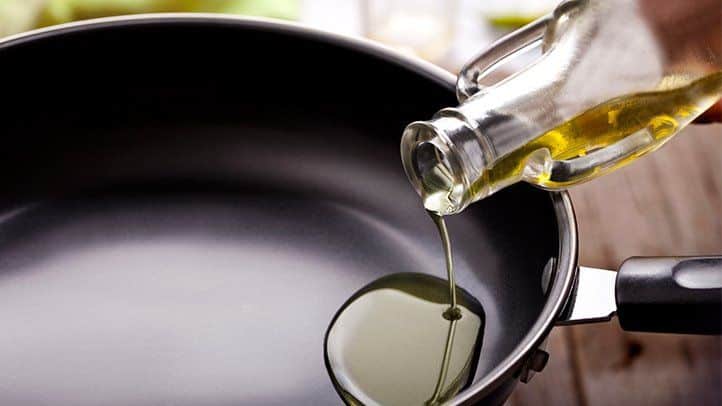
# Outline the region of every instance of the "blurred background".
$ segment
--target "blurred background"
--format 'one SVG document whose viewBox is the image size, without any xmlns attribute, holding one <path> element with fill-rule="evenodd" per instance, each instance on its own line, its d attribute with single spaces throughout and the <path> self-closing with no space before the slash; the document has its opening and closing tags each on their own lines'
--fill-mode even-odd
<svg viewBox="0 0 722 406">
<path fill-rule="evenodd" d="M 370 38 L 431 61 L 452 71 L 457 71 L 463 63 L 483 47 L 501 35 L 530 21 L 552 10 L 557 1 L 550 0 L 362 0 L 109 0 L 0 0 L 0 37 L 44 26 L 91 18 L 118 15 L 157 12 L 195 12 L 226 13 L 251 16 L 277 18 L 298 22 L 329 31 Z"/>
<path fill-rule="evenodd" d="M 95 17 L 152 12 L 214 12 L 284 19 L 339 33 L 366 37 L 430 61 L 452 72 L 458 72 L 464 62 L 502 35 L 552 10 L 557 2 L 548 0 L 0 0 L 0 37 L 39 27 Z M 689 127 L 660 151 L 610 175 L 570 190 L 579 221 L 580 261 L 583 265 L 615 269 L 625 257 L 635 255 L 701 255 L 722 253 L 722 124 Z M 721 343 L 720 338 L 628 333 L 621 331 L 616 321 L 604 324 L 554 329 L 547 345 L 551 358 L 548 366 L 528 384 L 522 384 L 509 401 L 509 405 L 722 405 Z M 514 62 L 519 66 L 527 62 L 523 58 Z"/>
</svg>

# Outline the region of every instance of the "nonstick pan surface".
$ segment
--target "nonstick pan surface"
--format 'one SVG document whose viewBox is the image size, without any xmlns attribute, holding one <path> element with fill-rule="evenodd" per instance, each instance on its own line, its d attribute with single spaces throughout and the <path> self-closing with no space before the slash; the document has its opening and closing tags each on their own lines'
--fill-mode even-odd
<svg viewBox="0 0 722 406">
<path fill-rule="evenodd" d="M 435 70 L 367 45 L 273 23 L 222 18 L 166 17 L 106 20 L 37 33 L 0 43 L 0 66 L 5 78 L 1 95 L 0 206 L 0 404 L 125 405 L 340 404 L 323 364 L 323 339 L 328 323 L 343 302 L 366 283 L 391 272 L 420 272 L 444 277 L 443 258 L 436 231 L 406 179 L 399 158 L 399 135 L 407 123 L 454 102 L 453 82 Z M 541 274 L 546 263 L 566 248 L 559 245 L 559 201 L 545 192 L 521 185 L 502 192 L 449 219 L 459 284 L 482 302 L 488 319 L 475 382 L 497 378 L 543 336 L 561 302 L 562 289 L 544 294 Z"/>
</svg>

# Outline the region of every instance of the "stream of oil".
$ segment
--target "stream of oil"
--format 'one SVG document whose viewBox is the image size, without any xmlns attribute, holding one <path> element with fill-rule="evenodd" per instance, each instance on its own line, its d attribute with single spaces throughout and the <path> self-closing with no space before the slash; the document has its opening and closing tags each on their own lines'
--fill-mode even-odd
<svg viewBox="0 0 722 406">
<path fill-rule="evenodd" d="M 438 405 L 448 400 L 471 383 L 474 376 L 482 344 L 485 321 L 484 311 L 478 300 L 455 284 L 451 245 L 446 226 L 442 217 L 429 212 L 439 232 L 445 256 L 447 280 L 423 273 L 395 273 L 376 280 L 362 288 L 343 304 L 332 321 L 325 338 L 325 362 L 334 387 L 347 405 Z"/>
</svg>

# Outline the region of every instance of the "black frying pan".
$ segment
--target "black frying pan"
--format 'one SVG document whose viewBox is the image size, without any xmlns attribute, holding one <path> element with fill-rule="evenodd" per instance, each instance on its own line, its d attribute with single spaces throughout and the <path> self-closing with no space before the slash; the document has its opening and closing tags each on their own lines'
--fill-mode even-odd
<svg viewBox="0 0 722 406">
<path fill-rule="evenodd" d="M 454 102 L 453 77 L 436 69 L 365 43 L 276 23 L 222 17 L 174 15 L 103 20 L 33 33 L 0 42 L 0 70 L 3 80 L 0 98 L 0 179 L 3 184 L 0 201 L 0 404 L 130 405 L 336 404 L 340 402 L 324 369 L 323 335 L 337 308 L 358 289 L 378 277 L 394 272 L 418 272 L 444 276 L 443 259 L 436 231 L 406 179 L 399 160 L 399 136 L 405 125 Z M 575 224 L 569 198 L 519 184 L 448 219 L 454 244 L 459 284 L 481 301 L 487 316 L 484 343 L 473 384 L 454 401 L 502 403 L 517 381 L 544 364 L 538 348 L 556 320 L 570 318 L 575 306 L 564 306 L 577 285 Z"/>
</svg>

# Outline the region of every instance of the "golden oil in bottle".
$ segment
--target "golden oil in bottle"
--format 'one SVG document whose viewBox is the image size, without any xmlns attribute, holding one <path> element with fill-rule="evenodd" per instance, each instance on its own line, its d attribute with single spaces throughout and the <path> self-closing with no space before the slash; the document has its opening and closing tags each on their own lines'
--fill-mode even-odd
<svg viewBox="0 0 722 406">
<path fill-rule="evenodd" d="M 499 159 L 465 192 L 472 202 L 482 198 L 506 186 L 522 180 L 547 189 L 557 189 L 588 181 L 625 165 L 645 154 L 658 148 L 722 97 L 722 71 L 718 71 L 681 87 L 624 96 L 610 100 L 586 111 L 541 135 L 522 147 Z"/>
</svg>

